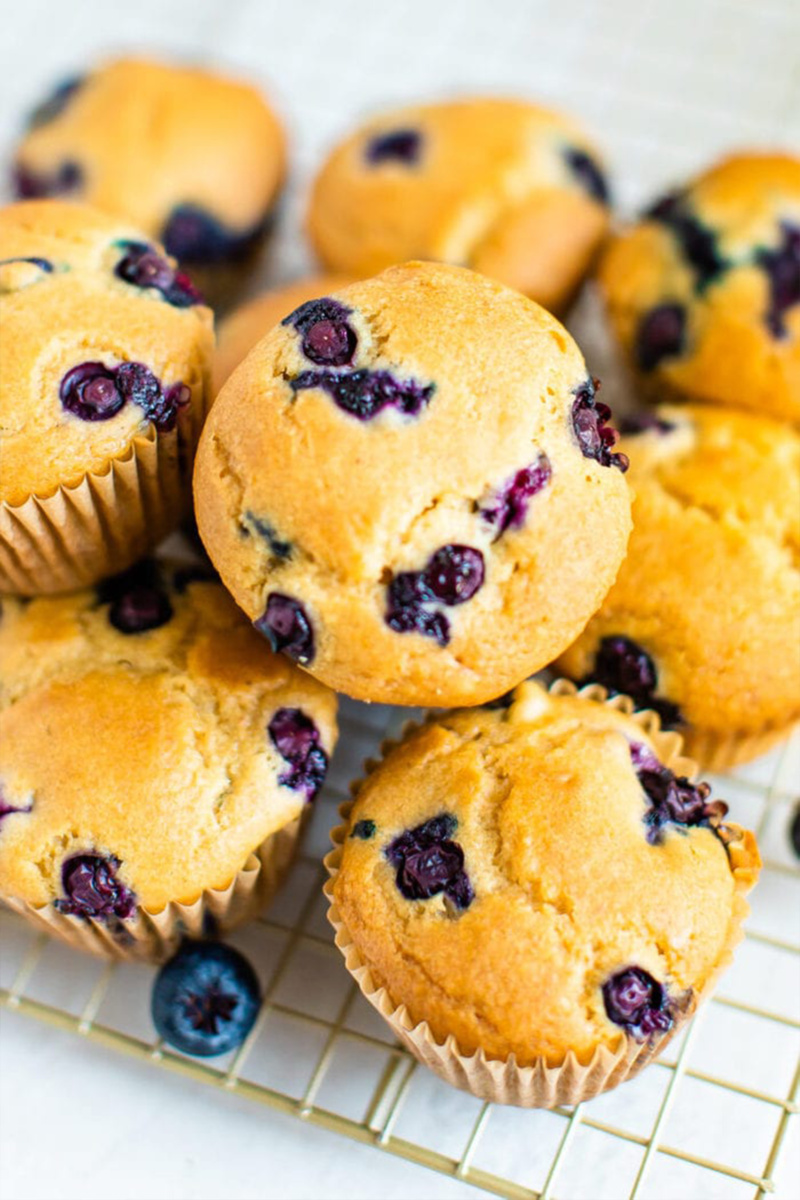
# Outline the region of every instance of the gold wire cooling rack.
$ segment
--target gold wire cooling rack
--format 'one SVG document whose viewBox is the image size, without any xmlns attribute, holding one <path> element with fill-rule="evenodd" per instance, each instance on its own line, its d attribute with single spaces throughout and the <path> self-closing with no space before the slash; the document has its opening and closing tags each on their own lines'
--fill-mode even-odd
<svg viewBox="0 0 800 1200">
<path fill-rule="evenodd" d="M 776 1192 L 775 1171 L 790 1121 L 798 1112 L 800 1029 L 797 1008 L 799 956 L 796 922 L 800 869 L 787 840 L 800 759 L 799 737 L 764 762 L 715 781 L 717 792 L 730 800 L 733 816 L 757 830 L 765 863 L 745 941 L 721 987 L 666 1057 L 617 1091 L 576 1107 L 547 1112 L 503 1109 L 454 1091 L 425 1071 L 397 1044 L 348 976 L 325 919 L 321 862 L 336 809 L 362 759 L 392 727 L 397 714 L 344 701 L 342 755 L 320 800 L 290 882 L 265 915 L 229 939 L 246 953 L 262 977 L 263 1000 L 256 1026 L 237 1052 L 214 1062 L 194 1060 L 164 1046 L 149 1022 L 151 967 L 107 964 L 78 955 L 34 933 L 14 915 L 0 913 L 5 979 L 0 1002 L 7 1008 L 174 1073 L 266 1105 L 504 1197 L 525 1200 L 582 1195 L 613 1197 L 762 1197 Z M 586 1190 L 586 1163 L 591 1163 L 592 1190 Z"/>
</svg>

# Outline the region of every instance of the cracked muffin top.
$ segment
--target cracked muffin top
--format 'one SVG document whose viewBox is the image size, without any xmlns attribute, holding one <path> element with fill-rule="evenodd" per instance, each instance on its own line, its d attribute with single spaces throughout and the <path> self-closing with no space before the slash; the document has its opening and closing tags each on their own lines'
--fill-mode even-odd
<svg viewBox="0 0 800 1200">
<path fill-rule="evenodd" d="M 539 306 L 499 284 L 460 268 L 413 262 L 299 307 L 261 341 L 222 388 L 204 430 L 195 471 L 196 521 L 206 549 L 238 603 L 272 644 L 328 684 L 359 698 L 404 704 L 480 702 L 506 691 L 568 645 L 606 594 L 624 553 L 630 522 L 625 458 L 612 449 L 616 438 L 579 351 L 565 329 Z"/>
<path fill-rule="evenodd" d="M 255 87 L 196 67 L 126 57 L 98 65 L 86 74 L 63 82 L 31 115 L 28 130 L 17 149 L 14 171 L 15 191 L 20 198 L 66 195 L 84 200 L 139 226 L 147 236 L 163 242 L 169 253 L 186 263 L 212 265 L 242 257 L 262 232 L 285 173 L 285 138 L 277 118 Z"/>
<path fill-rule="evenodd" d="M 157 245 L 126 223 L 87 206 L 56 200 L 20 202 L 0 210 L 0 318 L 3 328 L 3 368 L 0 374 L 0 499 L 16 506 L 34 495 L 42 499 L 129 454 L 133 439 L 172 434 L 189 462 L 208 401 L 208 378 L 213 341 L 212 316 L 187 278 Z"/>
<path fill-rule="evenodd" d="M 634 526 L 628 553 L 613 587 L 579 639 L 558 659 L 557 668 L 573 679 L 596 680 L 606 687 L 629 694 L 642 706 L 657 708 L 666 723 L 729 738 L 785 728 L 800 717 L 800 438 L 792 428 L 752 414 L 697 405 L 662 406 L 634 422 L 621 444 L 630 455 Z"/>
<path fill-rule="evenodd" d="M 671 1032 L 702 998 L 733 944 L 746 906 L 741 896 L 756 879 L 759 862 L 753 836 L 723 822 L 727 806 L 709 799 L 709 787 L 685 778 L 686 759 L 658 759 L 673 742 L 614 708 L 585 697 L 549 694 L 536 683 L 524 683 L 502 707 L 462 710 L 438 716 L 406 735 L 361 781 L 341 839 L 341 860 L 331 890 L 344 930 L 372 975 L 373 988 L 385 987 L 394 1006 L 405 1005 L 412 1023 L 427 1022 L 437 1042 L 454 1035 L 459 1051 L 530 1064 L 541 1056 L 558 1065 L 571 1050 L 585 1063 L 599 1045 L 613 1046 L 623 1036 L 642 1041 Z"/>
<path fill-rule="evenodd" d="M 661 399 L 679 398 L 744 408 L 800 423 L 800 158 L 776 154 L 741 154 L 730 157 L 654 203 L 637 224 L 612 242 L 601 263 L 600 274 L 612 325 L 641 383 Z"/>
<path fill-rule="evenodd" d="M 471 267 L 522 291 L 554 312 L 561 312 L 575 292 L 609 226 L 608 187 L 598 152 L 575 121 L 523 101 L 477 98 L 410 107 L 374 118 L 334 149 L 315 180 L 307 221 L 309 235 L 323 263 L 330 269 L 363 277 L 410 258 L 430 259 Z"/>
<path fill-rule="evenodd" d="M 83 916 L 130 916 L 138 903 L 153 912 L 173 901 L 191 903 L 207 888 L 225 888 L 263 840 L 295 819 L 320 788 L 336 739 L 336 696 L 270 649 L 245 621 L 221 585 L 194 569 L 148 561 L 94 589 L 26 602 L 4 597 L 0 634 L 0 896 Z"/>
</svg>

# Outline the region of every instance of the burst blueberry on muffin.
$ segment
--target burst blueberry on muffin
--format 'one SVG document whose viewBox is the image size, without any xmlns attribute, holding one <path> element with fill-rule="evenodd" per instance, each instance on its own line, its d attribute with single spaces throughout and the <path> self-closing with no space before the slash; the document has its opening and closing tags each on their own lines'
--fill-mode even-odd
<svg viewBox="0 0 800 1200">
<path fill-rule="evenodd" d="M 228 316 L 219 327 L 212 371 L 212 391 L 215 396 L 233 371 L 265 334 L 302 304 L 326 295 L 352 282 L 347 276 L 322 276 L 308 277 L 268 291 L 243 304 Z"/>
<path fill-rule="evenodd" d="M 278 119 L 255 87 L 197 68 L 140 59 L 121 59 L 96 66 L 85 75 L 66 81 L 32 115 L 27 132 L 18 147 L 14 170 L 15 188 L 21 198 L 61 195 L 80 198 L 140 227 L 149 239 L 161 241 L 172 256 L 193 269 L 212 301 L 226 297 L 262 244 L 285 173 L 285 139 Z"/>
<path fill-rule="evenodd" d="M 628 462 L 612 448 L 616 438 L 579 351 L 563 327 L 534 302 L 471 271 L 434 264 L 408 264 L 301 306 L 263 339 L 223 387 L 205 427 L 195 475 L 196 513 L 201 536 L 227 587 L 271 644 L 327 683 L 359 698 L 405 704 L 479 702 L 504 692 L 568 644 L 599 605 L 615 576 L 628 538 L 630 501 L 623 473 Z"/>
<path fill-rule="evenodd" d="M 723 822 L 727 806 L 710 798 L 708 786 L 686 777 L 687 760 L 676 757 L 675 741 L 648 718 L 588 697 L 547 693 L 535 682 L 519 685 L 506 707 L 463 710 L 433 717 L 389 748 L 357 788 L 346 824 L 335 832 L 328 891 L 338 943 L 365 992 L 412 1051 L 446 1078 L 488 1099 L 527 1104 L 575 1103 L 621 1081 L 658 1053 L 707 994 L 736 939 L 746 907 L 741 895 L 754 882 L 759 863 L 753 836 Z"/>
<path fill-rule="evenodd" d="M 800 714 L 800 438 L 791 427 L 753 414 L 696 405 L 662 406 L 628 426 L 622 444 L 631 457 L 634 527 L 628 554 L 611 591 L 576 643 L 558 660 L 557 669 L 574 679 L 596 680 L 605 687 L 631 696 L 639 706 L 655 708 L 667 726 L 682 729 L 688 752 L 709 769 L 752 758 L 786 735 Z"/>
<path fill-rule="evenodd" d="M 308 232 L 325 267 L 363 277 L 410 258 L 433 259 L 474 268 L 524 292 L 554 312 L 561 312 L 578 289 L 609 226 L 609 191 L 599 154 L 580 127 L 569 119 L 522 101 L 482 98 L 410 107 L 372 120 L 335 148 L 316 179 L 308 215 Z"/>
<path fill-rule="evenodd" d="M 212 318 L 186 275 L 138 230 L 95 209 L 63 200 L 21 202 L 0 211 L 0 317 L 3 327 L 3 368 L 0 374 L 0 590 L 25 594 L 58 591 L 91 583 L 110 572 L 126 568 L 179 523 L 186 505 L 194 449 L 209 399 Z"/>
<path fill-rule="evenodd" d="M 82 948 L 124 957 L 165 957 L 184 933 L 201 934 L 207 918 L 222 930 L 254 913 L 275 889 L 290 859 L 302 815 L 321 787 L 336 739 L 336 696 L 270 649 L 242 617 L 222 587 L 194 569 L 147 561 L 91 590 L 25 602 L 5 597 L 0 633 L 0 899 L 52 933 Z"/>
<path fill-rule="evenodd" d="M 741 154 L 727 159 L 655 202 L 636 225 L 613 241 L 601 262 L 600 275 L 612 325 L 640 382 L 659 399 L 680 398 L 745 408 L 795 422 L 800 421 L 800 160 L 787 155 Z"/>
</svg>

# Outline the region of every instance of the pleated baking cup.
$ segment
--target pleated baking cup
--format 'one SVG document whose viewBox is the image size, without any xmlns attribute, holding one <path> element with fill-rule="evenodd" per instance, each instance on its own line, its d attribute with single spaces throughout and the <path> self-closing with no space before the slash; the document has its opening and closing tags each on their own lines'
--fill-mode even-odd
<svg viewBox="0 0 800 1200">
<path fill-rule="evenodd" d="M 756 882 L 761 861 L 753 835 L 735 825 L 720 825 L 718 831 L 726 845 L 735 886 L 728 940 L 702 991 L 693 993 L 690 1003 L 675 1013 L 673 1026 L 668 1033 L 638 1042 L 621 1032 L 612 1045 L 599 1045 L 586 1060 L 569 1049 L 560 1062 L 541 1057 L 521 1067 L 513 1054 L 506 1059 L 489 1058 L 481 1048 L 468 1055 L 461 1050 L 453 1034 L 439 1041 L 425 1021 L 417 1022 L 404 1004 L 397 1005 L 386 987 L 361 957 L 337 906 L 334 893 L 350 813 L 364 778 L 352 784 L 353 799 L 339 807 L 344 822 L 331 832 L 333 848 L 324 860 L 329 876 L 323 889 L 329 902 L 328 918 L 336 933 L 335 942 L 360 990 L 391 1028 L 398 1040 L 424 1065 L 449 1084 L 489 1102 L 529 1108 L 552 1108 L 586 1101 L 627 1081 L 658 1057 L 710 993 L 720 973 L 731 963 L 734 949 L 743 936 L 743 922 L 750 910 L 743 896 Z M 661 731 L 659 715 L 649 710 L 635 712 L 631 699 L 623 696 L 608 698 L 604 688 L 593 684 L 580 689 L 567 680 L 557 680 L 550 688 L 551 695 L 573 695 L 618 709 L 636 721 L 651 740 L 661 761 L 676 773 L 695 779 L 697 765 L 683 755 L 680 734 Z M 381 745 L 381 759 L 367 761 L 365 779 L 418 723 L 409 722 L 399 740 L 388 740 Z M 424 723 L 438 719 L 432 714 Z"/>
<path fill-rule="evenodd" d="M 798 725 L 796 721 L 783 726 L 754 733 L 743 733 L 735 731 L 724 733 L 699 729 L 689 726 L 681 731 L 687 753 L 705 770 L 717 773 L 751 761 L 767 753 L 789 738 Z"/>
<path fill-rule="evenodd" d="M 39 907 L 11 898 L 3 899 L 6 906 L 24 917 L 38 929 L 77 949 L 108 959 L 123 961 L 161 962 L 174 955 L 183 939 L 225 934 L 254 917 L 267 905 L 283 882 L 293 859 L 305 814 L 272 834 L 248 858 L 243 867 L 225 888 L 204 890 L 192 903 L 171 902 L 158 912 L 139 906 L 131 919 L 96 920 L 59 913 L 52 904 Z"/>
<path fill-rule="evenodd" d="M 188 505 L 194 452 L 203 422 L 205 407 L 196 397 L 203 395 L 204 389 L 196 389 L 190 410 L 169 433 L 159 433 L 151 424 L 147 433 L 133 438 L 124 454 L 109 461 L 102 471 L 87 473 L 73 486 L 63 486 L 44 498 L 32 496 L 17 506 L 0 501 L 0 591 L 26 596 L 66 591 L 89 586 L 132 565 L 178 525 Z"/>
</svg>

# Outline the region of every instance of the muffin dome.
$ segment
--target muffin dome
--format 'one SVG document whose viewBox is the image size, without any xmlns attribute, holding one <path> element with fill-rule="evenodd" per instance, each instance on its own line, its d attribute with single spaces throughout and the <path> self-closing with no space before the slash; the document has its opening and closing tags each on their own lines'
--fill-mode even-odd
<svg viewBox="0 0 800 1200">
<path fill-rule="evenodd" d="M 285 138 L 276 116 L 255 88 L 201 69 L 127 57 L 101 65 L 61 86 L 33 113 L 29 130 L 16 150 L 15 181 L 18 196 L 25 198 L 69 193 L 139 226 L 149 238 L 163 241 L 169 253 L 188 264 L 218 264 L 244 256 L 259 238 L 285 174 Z"/>
<path fill-rule="evenodd" d="M 612 242 L 601 263 L 600 274 L 612 325 L 641 383 L 659 399 L 680 398 L 744 408 L 795 422 L 800 421 L 800 159 L 786 155 L 742 154 L 725 160 L 652 205 L 639 222 Z"/>
<path fill-rule="evenodd" d="M 598 154 L 578 125 L 569 119 L 522 101 L 481 98 L 410 107 L 373 119 L 334 149 L 315 181 L 307 220 L 309 236 L 327 268 L 363 277 L 410 258 L 433 259 L 474 268 L 524 292 L 556 313 L 567 304 L 586 272 L 608 226 L 608 188 Z"/>
<path fill-rule="evenodd" d="M 128 921 L 141 909 L 156 913 L 172 902 L 191 904 L 207 889 L 226 888 L 265 839 L 296 820 L 320 786 L 336 739 L 336 699 L 330 692 L 269 649 L 243 619 L 219 583 L 198 578 L 192 569 L 145 563 L 96 589 L 25 603 L 5 597 L 0 632 L 0 782 L 0 898 L 13 905 L 53 909 L 76 920 Z"/>
<path fill-rule="evenodd" d="M 302 306 L 262 340 L 224 386 L 205 427 L 195 472 L 196 521 L 206 549 L 238 603 L 272 642 L 326 683 L 359 698 L 404 704 L 478 702 L 499 694 L 553 657 L 552 647 L 568 644 L 598 606 L 617 572 L 629 531 L 629 500 L 622 458 L 611 450 L 615 438 L 580 353 L 560 323 L 519 294 L 461 268 L 411 263 Z"/>
<path fill-rule="evenodd" d="M 335 835 L 342 847 L 331 890 L 343 948 L 352 942 L 376 989 L 385 988 L 391 1003 L 408 1011 L 405 1029 L 424 1021 L 438 1043 L 452 1035 L 461 1056 L 480 1051 L 488 1058 L 561 1066 L 570 1051 L 585 1064 L 598 1048 L 631 1042 L 662 1042 L 693 1010 L 729 953 L 745 908 L 741 895 L 757 873 L 758 857 L 751 835 L 720 825 L 726 806 L 709 800 L 709 789 L 681 776 L 687 760 L 659 761 L 657 735 L 621 712 L 586 698 L 549 694 L 529 682 L 516 689 L 508 708 L 466 710 L 435 717 L 394 746 L 359 785 L 346 827 Z M 734 871 L 726 843 L 736 838 L 747 869 Z"/>
<path fill-rule="evenodd" d="M 622 442 L 631 459 L 634 528 L 628 553 L 612 590 L 575 644 L 558 660 L 557 668 L 574 679 L 590 679 L 633 696 L 639 704 L 657 708 L 669 724 L 683 724 L 689 753 L 716 766 L 715 744 L 726 745 L 729 761 L 749 757 L 766 748 L 759 735 L 782 734 L 800 715 L 800 439 L 790 427 L 750 414 L 690 404 L 684 407 L 661 406 Z"/>
<path fill-rule="evenodd" d="M 219 328 L 212 372 L 212 393 L 216 395 L 232 372 L 269 330 L 304 302 L 321 297 L 352 282 L 348 277 L 322 275 L 302 279 L 266 292 L 245 303 L 227 317 Z"/>
</svg>

